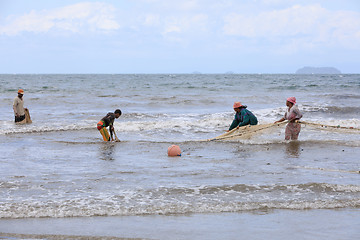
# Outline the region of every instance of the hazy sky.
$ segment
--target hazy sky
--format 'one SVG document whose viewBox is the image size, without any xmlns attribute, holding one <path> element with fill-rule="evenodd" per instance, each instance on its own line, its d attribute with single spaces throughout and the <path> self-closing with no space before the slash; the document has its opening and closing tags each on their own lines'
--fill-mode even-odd
<svg viewBox="0 0 360 240">
<path fill-rule="evenodd" d="M 337 68 L 344 73 L 360 73 L 360 0 L 171 0 L 102 0 L 94 1 L 62 0 L 0 0 L 0 73 L 191 73 L 195 71 L 203 73 L 224 73 L 230 71 L 237 73 L 294 73 L 297 69 L 305 66 L 324 67 L 332 66 Z"/>
</svg>

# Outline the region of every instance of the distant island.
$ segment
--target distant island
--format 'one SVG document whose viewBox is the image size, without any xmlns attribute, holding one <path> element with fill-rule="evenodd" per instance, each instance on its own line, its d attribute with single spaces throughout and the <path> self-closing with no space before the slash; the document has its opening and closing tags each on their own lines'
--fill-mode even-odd
<svg viewBox="0 0 360 240">
<path fill-rule="evenodd" d="M 297 70 L 296 73 L 297 74 L 341 74 L 341 71 L 333 67 L 304 67 L 302 68 Z"/>
</svg>

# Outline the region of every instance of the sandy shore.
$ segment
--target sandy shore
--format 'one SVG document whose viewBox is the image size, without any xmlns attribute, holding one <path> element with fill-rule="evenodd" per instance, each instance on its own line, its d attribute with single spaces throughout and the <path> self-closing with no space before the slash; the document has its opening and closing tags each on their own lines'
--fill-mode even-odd
<svg viewBox="0 0 360 240">
<path fill-rule="evenodd" d="M 332 240 L 352 240 L 357 238 L 360 232 L 358 227 L 360 222 L 358 209 L 348 209 L 330 210 L 325 209 L 321 210 L 304 210 L 300 211 L 286 210 L 263 211 L 236 213 L 208 214 L 174 215 L 138 216 L 75 218 L 53 218 L 21 219 L 0 219 L 0 231 L 9 233 L 0 233 L 1 239 L 48 239 L 53 240 L 74 239 L 179 239 L 255 239 L 294 239 L 302 239 L 317 240 L 321 239 Z"/>
<path fill-rule="evenodd" d="M 59 240 L 141 240 L 138 238 L 128 238 L 108 237 L 102 236 L 98 237 L 84 236 L 80 236 L 60 235 L 55 235 L 35 234 L 24 234 L 4 233 L 0 233 L 0 239 L 38 239 Z"/>
</svg>

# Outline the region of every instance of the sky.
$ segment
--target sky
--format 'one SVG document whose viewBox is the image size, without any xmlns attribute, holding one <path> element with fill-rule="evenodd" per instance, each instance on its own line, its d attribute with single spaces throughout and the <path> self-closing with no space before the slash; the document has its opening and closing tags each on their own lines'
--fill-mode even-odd
<svg viewBox="0 0 360 240">
<path fill-rule="evenodd" d="M 37 74 L 48 73 L 103 73 L 107 74 L 174 73 L 294 73 L 303 66 L 322 67 L 335 67 L 343 73 L 360 73 L 360 0 L 161 0 L 104 0 L 92 1 L 70 0 L 0 0 L 0 73 L 13 74 L 33 73 Z"/>
</svg>

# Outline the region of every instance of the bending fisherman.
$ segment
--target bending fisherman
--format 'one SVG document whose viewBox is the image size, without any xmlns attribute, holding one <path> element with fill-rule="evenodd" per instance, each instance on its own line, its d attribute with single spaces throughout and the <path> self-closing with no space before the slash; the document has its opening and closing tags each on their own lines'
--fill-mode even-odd
<svg viewBox="0 0 360 240">
<path fill-rule="evenodd" d="M 120 109 L 116 109 L 114 113 L 109 112 L 108 114 L 97 123 L 97 128 L 102 136 L 104 141 L 110 141 L 110 136 L 111 136 L 111 141 L 114 141 L 113 136 L 114 128 L 113 123 L 114 125 L 114 120 L 120 117 L 122 113 Z M 109 127 L 110 133 L 110 135 L 109 137 L 109 132 L 107 131 L 107 127 Z"/>
<path fill-rule="evenodd" d="M 246 109 L 248 107 L 245 105 L 243 105 L 239 102 L 235 102 L 233 106 L 235 113 L 236 111 L 234 119 L 228 131 L 233 130 L 231 129 L 237 128 L 237 129 L 242 126 L 249 125 L 255 125 L 259 122 L 258 121 L 255 115 L 250 111 Z"/>
</svg>

